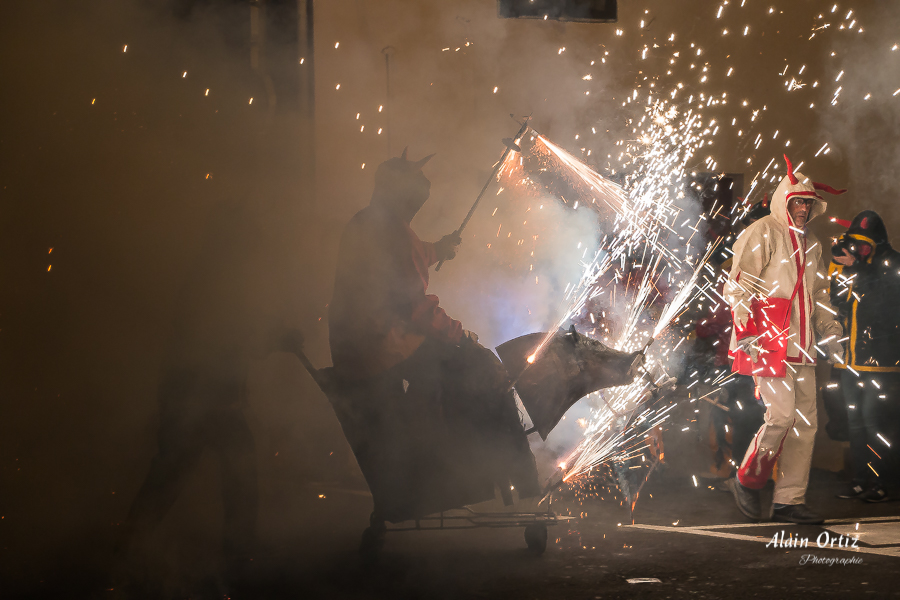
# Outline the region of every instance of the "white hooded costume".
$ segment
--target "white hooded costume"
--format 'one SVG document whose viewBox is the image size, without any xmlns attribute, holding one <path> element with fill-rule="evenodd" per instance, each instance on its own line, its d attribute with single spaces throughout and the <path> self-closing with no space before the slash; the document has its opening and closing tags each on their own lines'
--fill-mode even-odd
<svg viewBox="0 0 900 600">
<path fill-rule="evenodd" d="M 747 451 L 737 475 L 744 488 L 759 489 L 765 485 L 780 455 L 779 473 L 773 501 L 778 504 L 803 504 L 806 491 L 816 428 L 815 339 L 840 338 L 842 329 L 830 304 L 829 283 L 821 264 L 822 247 L 810 233 L 795 226 L 788 211 L 788 202 L 795 197 L 813 198 L 808 221 L 825 212 L 827 206 L 816 190 L 841 193 L 827 186 L 812 182 L 800 173 L 794 173 L 788 160 L 788 173 L 775 190 L 771 203 L 771 214 L 750 225 L 738 238 L 734 246 L 733 267 L 724 291 L 733 311 L 734 319 L 731 347 L 735 371 L 753 375 L 767 409 L 764 422 Z M 759 360 L 753 360 L 740 346 L 740 339 L 761 334 Z M 780 317 L 766 321 L 766 315 L 760 316 L 760 306 L 772 308 Z"/>
</svg>

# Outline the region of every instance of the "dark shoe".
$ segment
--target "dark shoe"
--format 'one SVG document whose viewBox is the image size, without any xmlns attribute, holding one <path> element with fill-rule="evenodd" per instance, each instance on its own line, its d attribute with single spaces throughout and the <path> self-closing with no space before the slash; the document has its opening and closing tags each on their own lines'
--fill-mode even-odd
<svg viewBox="0 0 900 600">
<path fill-rule="evenodd" d="M 890 500 L 886 492 L 882 486 L 877 484 L 863 493 L 859 498 L 871 503 L 877 503 Z"/>
<path fill-rule="evenodd" d="M 773 510 L 773 520 L 777 521 L 801 524 L 820 524 L 824 523 L 824 518 L 810 510 L 803 504 L 797 504 L 795 505 L 787 505 Z"/>
<path fill-rule="evenodd" d="M 844 499 L 854 499 L 861 498 L 866 492 L 866 491 L 862 484 L 855 482 L 851 482 L 847 488 L 836 496 L 837 498 Z"/>
<path fill-rule="evenodd" d="M 761 518 L 761 508 L 760 504 L 759 491 L 747 488 L 740 484 L 736 477 L 728 480 L 728 485 L 734 496 L 738 508 L 747 518 L 757 521 Z"/>
</svg>

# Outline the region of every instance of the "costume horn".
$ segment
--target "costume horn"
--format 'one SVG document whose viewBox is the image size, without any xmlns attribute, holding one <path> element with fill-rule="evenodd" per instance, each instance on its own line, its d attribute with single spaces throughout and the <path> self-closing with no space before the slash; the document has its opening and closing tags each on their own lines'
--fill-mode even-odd
<svg viewBox="0 0 900 600">
<path fill-rule="evenodd" d="M 835 217 L 830 218 L 830 220 L 833 223 L 845 228 L 849 228 L 852 224 L 849 220 L 839 219 Z"/>
<path fill-rule="evenodd" d="M 414 163 L 416 167 L 416 168 L 421 169 L 434 155 L 435 157 L 435 153 L 433 153 L 419 160 Z"/>
<path fill-rule="evenodd" d="M 786 162 L 787 166 L 787 174 L 792 185 L 798 185 L 798 179 L 794 174 L 794 170 L 791 162 L 785 153 L 784 158 Z"/>
<path fill-rule="evenodd" d="M 838 195 L 848 192 L 846 189 L 837 190 L 826 184 L 819 183 L 817 182 L 813 182 L 813 185 L 816 190 L 824 191 L 831 194 Z"/>
</svg>

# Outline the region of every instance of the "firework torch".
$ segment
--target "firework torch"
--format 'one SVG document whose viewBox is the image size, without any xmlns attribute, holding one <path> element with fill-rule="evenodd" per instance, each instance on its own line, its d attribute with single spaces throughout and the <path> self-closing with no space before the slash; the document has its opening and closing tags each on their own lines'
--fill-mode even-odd
<svg viewBox="0 0 900 600">
<path fill-rule="evenodd" d="M 500 159 L 494 167 L 491 174 L 467 214 L 462 223 L 455 233 L 460 236 L 462 232 L 473 215 L 485 192 L 497 174 L 510 153 L 511 152 L 521 152 L 521 148 L 517 144 L 518 141 L 528 128 L 528 118 L 526 117 L 519 130 L 513 138 L 504 138 L 502 141 L 506 147 Z M 443 259 L 438 264 L 435 271 L 439 271 L 444 263 Z"/>
</svg>

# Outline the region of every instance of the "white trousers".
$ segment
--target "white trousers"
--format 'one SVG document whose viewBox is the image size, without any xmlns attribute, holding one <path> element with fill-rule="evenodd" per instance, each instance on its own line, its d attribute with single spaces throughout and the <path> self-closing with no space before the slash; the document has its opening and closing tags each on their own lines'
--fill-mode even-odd
<svg viewBox="0 0 900 600">
<path fill-rule="evenodd" d="M 776 458 L 779 471 L 774 492 L 773 503 L 786 504 L 804 504 L 817 426 L 815 369 L 813 365 L 802 366 L 789 364 L 785 378 L 755 377 L 756 382 L 767 408 L 763 425 L 759 429 L 745 456 L 739 471 L 741 482 L 748 481 L 748 487 L 759 488 L 753 482 L 765 484 Z"/>
</svg>

